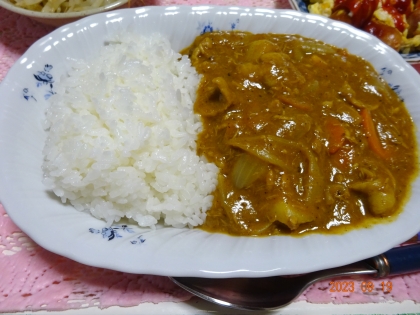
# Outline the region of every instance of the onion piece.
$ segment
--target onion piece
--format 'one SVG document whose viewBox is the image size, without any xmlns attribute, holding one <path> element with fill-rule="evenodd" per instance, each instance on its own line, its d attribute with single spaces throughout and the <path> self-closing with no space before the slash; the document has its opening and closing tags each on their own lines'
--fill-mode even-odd
<svg viewBox="0 0 420 315">
<path fill-rule="evenodd" d="M 268 168 L 267 164 L 260 159 L 250 154 L 244 153 L 237 160 L 234 165 L 232 172 L 232 180 L 235 187 L 240 189 L 248 187 L 254 182 L 261 177 L 267 172 Z"/>
<path fill-rule="evenodd" d="M 305 189 L 306 193 L 304 198 L 308 202 L 318 202 L 324 197 L 324 180 L 316 158 L 312 151 L 301 143 L 269 135 L 261 135 L 263 136 L 258 136 L 234 138 L 228 141 L 227 144 L 241 149 L 263 160 L 264 161 L 275 165 L 286 171 L 293 171 L 292 159 L 290 159 L 290 156 L 298 157 L 299 151 L 307 159 L 308 163 L 307 179 Z M 287 155 L 283 153 L 287 151 Z M 284 159 L 280 158 L 284 155 Z"/>
<path fill-rule="evenodd" d="M 276 220 L 284 224 L 290 228 L 290 230 L 294 230 L 300 226 L 301 224 L 310 222 L 314 220 L 314 215 L 309 212 L 308 209 L 305 209 L 304 206 L 297 204 L 293 204 L 286 200 L 278 199 L 273 205 L 273 210 L 275 214 Z"/>
</svg>

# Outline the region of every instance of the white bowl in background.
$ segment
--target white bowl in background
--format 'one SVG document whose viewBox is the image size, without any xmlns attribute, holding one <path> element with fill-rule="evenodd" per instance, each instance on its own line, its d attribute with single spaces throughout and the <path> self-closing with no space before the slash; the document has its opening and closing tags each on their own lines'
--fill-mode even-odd
<svg viewBox="0 0 420 315">
<path fill-rule="evenodd" d="M 12 12 L 25 16 L 42 23 L 48 25 L 54 26 L 56 27 L 64 25 L 94 14 L 105 12 L 117 9 L 127 8 L 128 6 L 129 0 L 116 0 L 115 2 L 96 8 L 78 12 L 56 13 L 48 13 L 33 11 L 15 6 L 15 5 L 8 0 L 0 0 L 0 6 Z"/>
</svg>

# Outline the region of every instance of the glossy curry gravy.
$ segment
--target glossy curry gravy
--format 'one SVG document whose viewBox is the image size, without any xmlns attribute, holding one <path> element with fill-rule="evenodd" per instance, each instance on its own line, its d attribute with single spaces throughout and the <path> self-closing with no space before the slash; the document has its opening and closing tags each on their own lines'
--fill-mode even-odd
<svg viewBox="0 0 420 315">
<path fill-rule="evenodd" d="M 203 77 L 199 87 L 194 109 L 202 117 L 203 129 L 198 139 L 198 153 L 217 165 L 220 170 L 213 206 L 207 213 L 206 223 L 200 228 L 209 231 L 240 235 L 300 234 L 312 231 L 324 233 L 342 233 L 354 228 L 367 227 L 374 223 L 392 220 L 402 207 L 410 189 L 410 184 L 417 171 L 417 154 L 413 123 L 403 103 L 391 88 L 382 80 L 369 63 L 340 49 L 309 39 L 292 35 L 261 34 L 257 35 L 243 32 L 213 32 L 197 37 L 193 44 L 182 52 L 190 56 L 192 63 Z"/>
</svg>

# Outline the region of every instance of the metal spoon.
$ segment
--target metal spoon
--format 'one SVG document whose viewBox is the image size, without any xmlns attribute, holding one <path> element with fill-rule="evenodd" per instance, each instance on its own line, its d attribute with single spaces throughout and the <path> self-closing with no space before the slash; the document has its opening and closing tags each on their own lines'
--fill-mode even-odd
<svg viewBox="0 0 420 315">
<path fill-rule="evenodd" d="M 295 299 L 309 286 L 317 281 L 346 276 L 353 276 L 370 275 L 376 277 L 382 277 L 402 274 L 411 272 L 420 271 L 420 244 L 416 244 L 394 248 L 387 252 L 367 260 L 340 267 L 313 272 L 298 276 L 279 276 L 263 278 L 230 278 L 220 279 L 185 277 L 171 277 L 170 279 L 178 285 L 193 294 L 203 299 L 224 306 L 244 310 L 270 310 L 283 307 L 289 304 Z"/>
</svg>

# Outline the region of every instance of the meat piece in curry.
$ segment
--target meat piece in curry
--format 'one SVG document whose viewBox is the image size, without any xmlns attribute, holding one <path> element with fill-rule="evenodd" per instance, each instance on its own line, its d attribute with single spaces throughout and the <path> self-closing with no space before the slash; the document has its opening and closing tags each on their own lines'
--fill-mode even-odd
<svg viewBox="0 0 420 315">
<path fill-rule="evenodd" d="M 413 123 L 403 103 L 396 94 L 380 77 L 368 62 L 341 49 L 313 40 L 294 35 L 254 34 L 243 32 L 214 32 L 201 35 L 181 53 L 189 55 L 198 72 L 203 75 L 197 94 L 194 110 L 202 117 L 203 129 L 197 141 L 199 153 L 218 166 L 220 170 L 215 198 L 202 229 L 236 235 L 253 235 L 300 234 L 313 231 L 324 233 L 342 233 L 352 228 L 368 227 L 372 224 L 392 219 L 400 210 L 410 190 L 410 184 L 417 171 L 417 154 Z"/>
</svg>

